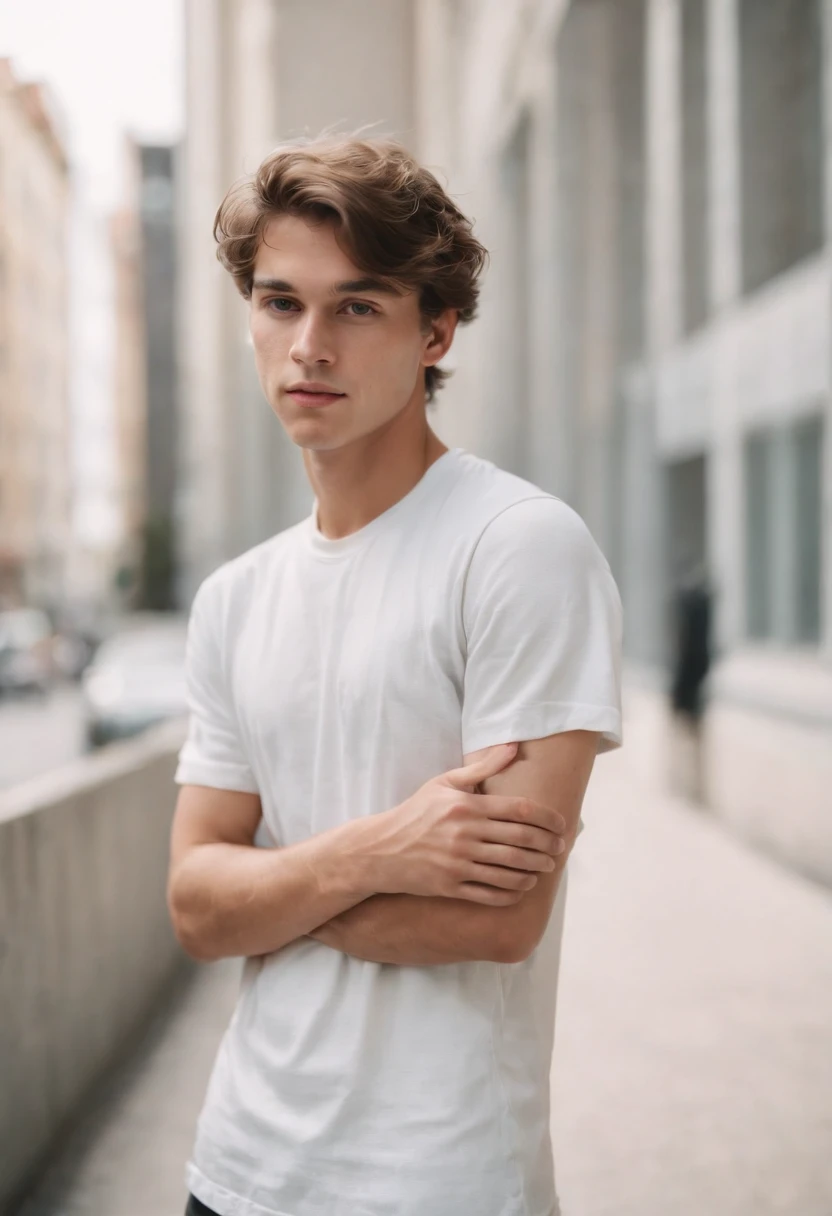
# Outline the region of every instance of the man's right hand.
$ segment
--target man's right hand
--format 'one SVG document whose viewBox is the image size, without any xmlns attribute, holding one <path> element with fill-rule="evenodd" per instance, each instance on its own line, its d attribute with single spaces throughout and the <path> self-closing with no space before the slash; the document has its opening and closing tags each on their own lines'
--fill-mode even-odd
<svg viewBox="0 0 832 1216">
<path fill-rule="evenodd" d="M 525 798 L 490 795 L 474 792 L 481 782 L 501 771 L 515 759 L 518 744 L 495 745 L 474 762 L 431 779 L 399 806 L 363 822 L 367 828 L 372 823 L 372 837 L 368 847 L 372 858 L 373 884 L 377 892 L 453 897 L 494 906 L 514 905 L 535 885 L 537 873 L 553 871 L 556 857 L 564 850 L 565 821 L 557 811 Z"/>
</svg>

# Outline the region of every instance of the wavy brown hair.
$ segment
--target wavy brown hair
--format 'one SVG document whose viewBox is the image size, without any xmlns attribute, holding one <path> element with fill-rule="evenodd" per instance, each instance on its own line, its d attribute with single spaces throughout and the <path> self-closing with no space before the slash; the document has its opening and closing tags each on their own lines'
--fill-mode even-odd
<svg viewBox="0 0 832 1216">
<path fill-rule="evenodd" d="M 335 224 L 338 241 L 359 269 L 388 282 L 400 290 L 416 290 L 425 324 L 447 308 L 457 309 L 461 324 L 475 317 L 479 291 L 478 280 L 487 259 L 487 251 L 472 233 L 472 222 L 461 213 L 433 174 L 418 164 L 401 145 L 389 139 L 364 139 L 353 136 L 330 136 L 283 145 L 266 158 L 255 173 L 230 189 L 217 212 L 214 227 L 218 258 L 233 277 L 242 296 L 251 298 L 254 264 L 265 227 L 275 216 L 292 215 Z M 430 402 L 451 372 L 430 366 L 426 370 L 426 398 Z"/>
</svg>

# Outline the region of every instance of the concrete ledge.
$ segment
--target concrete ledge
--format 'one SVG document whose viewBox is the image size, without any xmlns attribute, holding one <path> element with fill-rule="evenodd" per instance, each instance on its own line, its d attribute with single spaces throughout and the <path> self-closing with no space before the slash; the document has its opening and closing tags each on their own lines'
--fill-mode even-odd
<svg viewBox="0 0 832 1216">
<path fill-rule="evenodd" d="M 184 723 L 172 722 L 0 795 L 0 1145 L 0 1209 L 26 1185 L 85 1094 L 125 1043 L 151 1014 L 158 996 L 185 960 L 170 929 L 165 899 L 169 830 L 175 799 L 173 779 L 177 752 L 184 738 Z"/>
<path fill-rule="evenodd" d="M 748 652 L 718 665 L 710 682 L 710 698 L 696 744 L 669 712 L 667 695 L 660 685 L 637 669 L 629 671 L 625 682 L 623 759 L 635 778 L 652 793 L 672 793 L 692 799 L 691 787 L 701 787 L 703 805 L 745 839 L 794 870 L 832 888 L 832 819 L 829 814 L 832 767 L 830 724 L 832 720 L 832 675 L 815 656 L 779 655 Z"/>
<path fill-rule="evenodd" d="M 703 745 L 706 800 L 739 834 L 803 874 L 832 888 L 832 743 L 829 731 L 791 719 L 729 703 L 715 702 L 706 718 Z"/>
</svg>

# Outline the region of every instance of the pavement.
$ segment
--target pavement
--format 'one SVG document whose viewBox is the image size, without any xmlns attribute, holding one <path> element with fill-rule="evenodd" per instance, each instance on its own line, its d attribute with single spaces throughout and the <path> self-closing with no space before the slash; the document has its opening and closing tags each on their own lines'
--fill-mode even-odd
<svg viewBox="0 0 832 1216">
<path fill-rule="evenodd" d="M 832 1216 L 832 895 L 737 841 L 704 810 L 639 788 L 629 772 L 625 752 L 599 760 L 584 807 L 585 829 L 571 857 L 553 1075 L 553 1133 L 563 1216 Z M 240 967 L 234 962 L 204 967 L 150 1030 L 140 1054 L 111 1083 L 97 1110 L 80 1123 L 71 1141 L 20 1216 L 183 1216 L 183 1168 L 216 1045 L 233 1005 Z"/>
</svg>

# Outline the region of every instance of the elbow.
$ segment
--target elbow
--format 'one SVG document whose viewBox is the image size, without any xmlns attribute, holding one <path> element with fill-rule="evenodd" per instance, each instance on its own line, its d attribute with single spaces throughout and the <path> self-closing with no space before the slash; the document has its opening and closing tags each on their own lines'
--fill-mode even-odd
<svg viewBox="0 0 832 1216">
<path fill-rule="evenodd" d="M 177 940 L 184 953 L 193 960 L 200 963 L 209 963 L 217 961 L 224 956 L 221 952 L 211 948 L 210 944 L 199 934 L 188 930 L 174 924 L 174 932 Z"/>
<path fill-rule="evenodd" d="M 217 949 L 204 918 L 195 911 L 192 901 L 172 882 L 169 887 L 167 900 L 169 914 L 175 938 L 184 952 L 193 960 L 202 963 L 217 961 L 223 955 Z"/>
<path fill-rule="evenodd" d="M 517 964 L 527 961 L 532 955 L 538 944 L 540 935 L 530 933 L 513 926 L 511 932 L 497 932 L 494 936 L 491 946 L 489 961 L 505 964 Z"/>
</svg>

